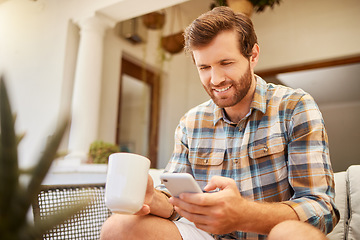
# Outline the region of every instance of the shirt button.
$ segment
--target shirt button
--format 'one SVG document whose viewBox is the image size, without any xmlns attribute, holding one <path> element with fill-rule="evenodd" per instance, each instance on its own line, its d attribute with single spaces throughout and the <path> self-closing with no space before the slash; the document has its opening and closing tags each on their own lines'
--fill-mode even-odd
<svg viewBox="0 0 360 240">
<path fill-rule="evenodd" d="M 207 164 L 209 161 L 208 159 L 205 159 L 204 162 L 205 163 Z"/>
<path fill-rule="evenodd" d="M 267 152 L 268 150 L 269 149 L 265 146 L 263 149 L 264 152 Z"/>
<path fill-rule="evenodd" d="M 237 158 L 235 161 L 234 159 L 234 163 L 237 164 L 238 162 Z"/>
</svg>

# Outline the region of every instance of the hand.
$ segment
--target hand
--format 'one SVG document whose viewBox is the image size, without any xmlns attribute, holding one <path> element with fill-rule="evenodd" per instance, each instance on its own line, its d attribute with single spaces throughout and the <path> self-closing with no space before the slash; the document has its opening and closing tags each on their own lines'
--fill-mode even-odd
<svg viewBox="0 0 360 240">
<path fill-rule="evenodd" d="M 148 176 L 147 187 L 145 197 L 143 206 L 139 211 L 134 214 L 137 215 L 146 215 L 150 214 L 150 206 L 154 197 L 155 192 L 153 180 L 151 176 L 149 174 Z"/>
<path fill-rule="evenodd" d="M 195 223 L 197 227 L 207 232 L 217 234 L 223 234 L 238 230 L 242 223 L 246 221 L 247 216 L 246 211 L 250 202 L 241 197 L 235 182 L 233 179 L 218 176 L 214 176 L 205 188 L 204 191 L 211 191 L 220 188 L 219 192 L 212 193 L 196 194 L 186 193 L 180 194 L 179 198 L 171 198 L 170 202 L 175 206 L 175 210 L 182 216 Z"/>
</svg>

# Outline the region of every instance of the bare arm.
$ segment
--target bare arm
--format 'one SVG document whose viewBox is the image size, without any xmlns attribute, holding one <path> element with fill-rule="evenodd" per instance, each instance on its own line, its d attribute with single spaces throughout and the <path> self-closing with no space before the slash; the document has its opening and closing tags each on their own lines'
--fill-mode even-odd
<svg viewBox="0 0 360 240">
<path fill-rule="evenodd" d="M 299 220 L 294 210 L 287 205 L 280 203 L 264 203 L 254 202 L 244 199 L 239 192 L 234 181 L 230 178 L 218 177 L 213 177 L 204 190 L 209 191 L 218 188 L 222 190 L 216 193 L 194 194 L 184 194 L 180 195 L 180 199 L 171 197 L 170 202 L 175 205 L 175 209 L 179 214 L 193 222 L 199 229 L 216 234 L 223 234 L 238 230 L 248 232 L 254 232 L 262 234 L 268 234 L 273 227 L 279 223 L 286 220 Z"/>
<path fill-rule="evenodd" d="M 169 218 L 172 214 L 174 210 L 173 206 L 169 201 L 168 197 L 165 194 L 158 190 L 154 189 L 153 185 L 153 181 L 150 175 L 148 177 L 148 182 L 147 187 L 144 204 L 141 210 L 136 213 L 136 215 L 146 215 L 150 214 L 158 216 L 164 218 Z"/>
</svg>

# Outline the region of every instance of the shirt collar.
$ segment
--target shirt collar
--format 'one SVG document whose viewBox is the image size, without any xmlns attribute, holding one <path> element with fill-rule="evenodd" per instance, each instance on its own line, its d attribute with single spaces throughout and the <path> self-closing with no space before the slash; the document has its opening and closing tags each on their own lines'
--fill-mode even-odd
<svg viewBox="0 0 360 240">
<path fill-rule="evenodd" d="M 250 108 L 256 109 L 260 111 L 264 114 L 265 114 L 266 110 L 266 95 L 267 89 L 268 87 L 266 82 L 260 77 L 256 75 L 255 75 L 257 82 L 253 100 L 250 106 Z"/>
<path fill-rule="evenodd" d="M 261 111 L 264 115 L 266 111 L 266 101 L 267 83 L 260 77 L 256 75 L 255 76 L 257 81 L 256 82 L 256 87 L 253 100 L 250 106 L 250 111 L 251 113 L 253 108 L 254 109 Z M 220 119 L 222 119 L 226 121 L 225 113 L 223 108 L 219 108 L 214 102 L 214 118 L 213 122 L 215 126 Z"/>
</svg>

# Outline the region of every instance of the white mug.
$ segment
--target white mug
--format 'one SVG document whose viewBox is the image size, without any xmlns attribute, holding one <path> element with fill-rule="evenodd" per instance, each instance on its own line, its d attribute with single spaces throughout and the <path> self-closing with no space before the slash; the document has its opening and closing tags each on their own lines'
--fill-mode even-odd
<svg viewBox="0 0 360 240">
<path fill-rule="evenodd" d="M 142 208 L 144 201 L 146 190 L 148 177 L 148 173 L 150 165 L 150 160 L 143 156 L 130 153 L 114 153 L 109 156 L 106 185 L 105 190 L 105 204 L 113 213 L 134 214 Z"/>
</svg>

